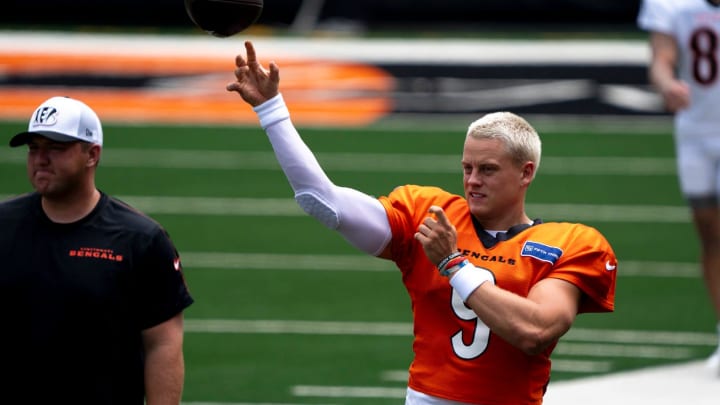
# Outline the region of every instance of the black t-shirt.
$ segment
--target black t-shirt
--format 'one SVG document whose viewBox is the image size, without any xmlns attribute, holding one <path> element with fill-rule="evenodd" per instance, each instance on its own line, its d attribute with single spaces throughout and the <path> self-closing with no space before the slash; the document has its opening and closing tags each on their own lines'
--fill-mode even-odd
<svg viewBox="0 0 720 405">
<path fill-rule="evenodd" d="M 42 211 L 39 194 L 32 193 L 0 203 L 0 354 L 0 399 L 17 398 L 28 404 L 49 403 L 142 405 L 144 401 L 142 330 L 166 321 L 182 311 L 193 302 L 186 285 L 177 251 L 165 230 L 157 222 L 116 199 L 103 194 L 95 209 L 82 220 L 69 224 L 54 224 Z"/>
</svg>

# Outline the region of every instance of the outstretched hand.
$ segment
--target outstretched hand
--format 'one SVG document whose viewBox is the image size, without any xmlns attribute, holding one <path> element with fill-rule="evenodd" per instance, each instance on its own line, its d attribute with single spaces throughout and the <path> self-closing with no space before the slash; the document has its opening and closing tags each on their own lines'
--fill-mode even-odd
<svg viewBox="0 0 720 405">
<path fill-rule="evenodd" d="M 457 232 L 455 227 L 449 220 L 441 207 L 435 206 L 431 206 L 429 210 L 430 215 L 419 226 L 414 238 L 419 241 L 423 247 L 426 255 L 431 262 L 436 265 L 452 253 L 457 252 Z"/>
<path fill-rule="evenodd" d="M 269 66 L 269 70 L 264 68 L 257 60 L 255 50 L 252 42 L 246 40 L 245 44 L 247 59 L 240 54 L 236 56 L 236 67 L 234 73 L 237 80 L 225 86 L 228 91 L 235 91 L 249 104 L 254 107 L 276 96 L 279 92 L 279 68 L 274 62 L 270 62 Z"/>
</svg>

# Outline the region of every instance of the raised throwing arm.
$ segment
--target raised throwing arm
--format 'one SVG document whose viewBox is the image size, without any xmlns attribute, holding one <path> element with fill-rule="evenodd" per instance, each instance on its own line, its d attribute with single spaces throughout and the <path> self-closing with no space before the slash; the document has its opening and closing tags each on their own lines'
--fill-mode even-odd
<svg viewBox="0 0 720 405">
<path fill-rule="evenodd" d="M 312 152 L 302 139 L 290 119 L 289 111 L 279 91 L 280 70 L 276 63 L 271 62 L 268 69 L 263 68 L 257 60 L 253 45 L 249 41 L 245 43 L 247 58 L 240 55 L 236 56 L 235 82 L 227 84 L 227 90 L 237 92 L 251 106 L 258 115 L 261 125 L 267 134 L 279 163 L 295 193 L 295 199 L 304 211 L 317 219 L 328 228 L 336 230 L 355 247 L 367 253 L 378 256 L 386 250 L 391 238 L 391 231 L 384 208 L 377 199 L 354 189 L 337 186 L 329 179 Z"/>
</svg>

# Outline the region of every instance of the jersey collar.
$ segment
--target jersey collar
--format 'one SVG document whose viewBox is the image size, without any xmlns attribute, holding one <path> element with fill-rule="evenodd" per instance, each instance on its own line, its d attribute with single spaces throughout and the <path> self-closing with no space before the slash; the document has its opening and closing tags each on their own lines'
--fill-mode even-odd
<svg viewBox="0 0 720 405">
<path fill-rule="evenodd" d="M 472 215 L 472 221 L 476 232 L 484 247 L 489 248 L 495 246 L 498 242 L 510 239 L 524 230 L 536 225 L 543 223 L 542 219 L 538 218 L 533 220 L 532 224 L 518 224 L 511 227 L 505 232 L 500 232 L 495 237 L 486 231 L 475 217 Z"/>
</svg>

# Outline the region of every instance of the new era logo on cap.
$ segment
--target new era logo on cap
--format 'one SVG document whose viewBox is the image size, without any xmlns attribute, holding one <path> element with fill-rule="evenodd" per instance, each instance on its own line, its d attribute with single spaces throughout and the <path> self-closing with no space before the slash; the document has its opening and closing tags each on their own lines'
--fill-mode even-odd
<svg viewBox="0 0 720 405">
<path fill-rule="evenodd" d="M 102 145 L 103 141 L 103 136 L 101 123 L 96 113 L 88 106 L 82 102 L 68 97 L 52 97 L 40 105 L 33 114 L 28 125 L 28 130 L 15 135 L 10 141 L 10 146 L 14 147 L 28 143 L 33 136 L 40 135 L 59 142 L 82 141 Z"/>
</svg>

